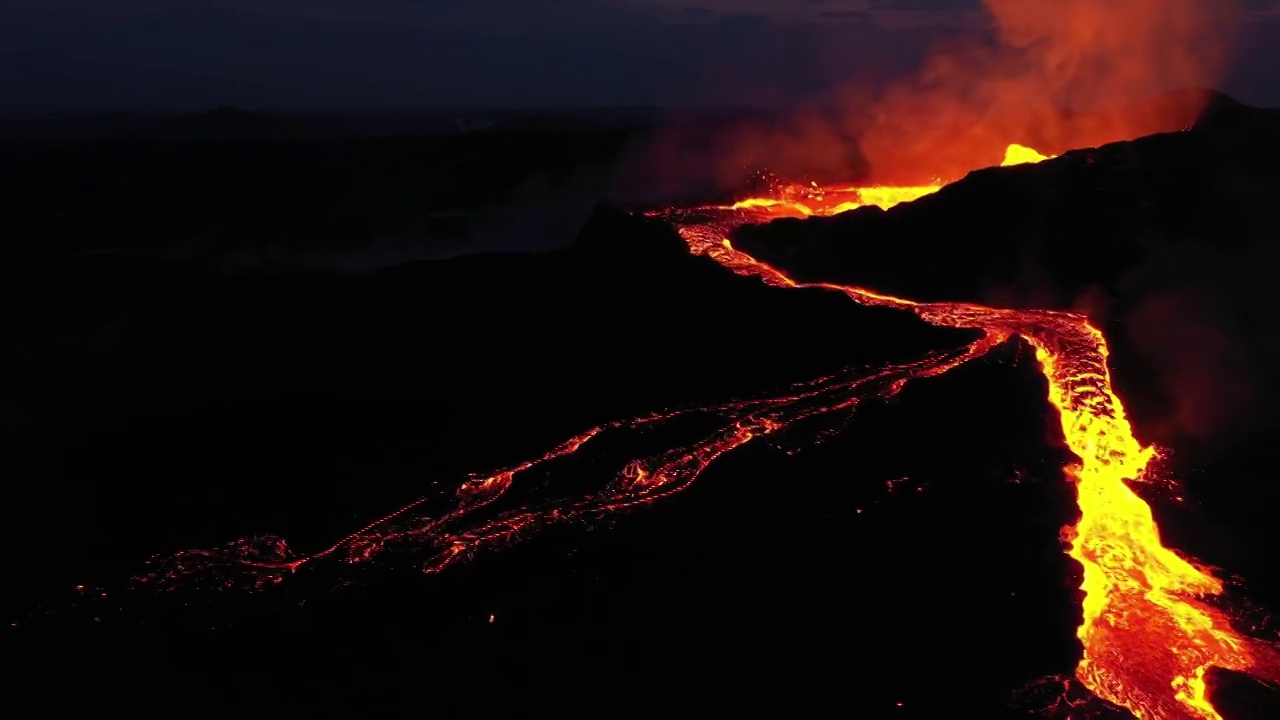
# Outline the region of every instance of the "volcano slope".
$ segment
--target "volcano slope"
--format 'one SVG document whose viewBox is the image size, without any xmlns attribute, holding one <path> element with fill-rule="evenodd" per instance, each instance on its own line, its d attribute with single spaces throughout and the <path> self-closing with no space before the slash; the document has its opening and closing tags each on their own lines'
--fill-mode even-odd
<svg viewBox="0 0 1280 720">
<path fill-rule="evenodd" d="M 998 307 L 1084 311 L 1103 330 L 1115 352 L 1113 371 L 1132 399 L 1126 401 L 1142 439 L 1173 448 L 1188 468 L 1226 467 L 1255 451 L 1276 425 L 1278 379 L 1269 357 L 1280 340 L 1273 319 L 1280 308 L 1269 284 L 1280 255 L 1280 228 L 1274 206 L 1280 194 L 1280 113 L 1243 106 L 1219 95 L 1198 124 L 1188 130 L 1072 152 L 1043 163 L 977 171 L 934 194 L 886 212 L 871 206 L 833 217 L 741 227 L 731 238 L 734 245 L 802 280 L 849 283 L 916 300 L 974 301 Z M 1258 517 L 1259 495 L 1273 490 L 1255 484 L 1250 473 L 1226 472 L 1202 491 L 1245 500 L 1244 513 Z"/>
<path fill-rule="evenodd" d="M 1241 468 L 1241 456 L 1265 463 L 1265 440 L 1274 427 L 1275 376 L 1267 359 L 1279 339 L 1269 318 L 1276 306 L 1266 283 L 1277 255 L 1272 208 L 1277 189 L 1278 116 L 1219 98 L 1197 125 L 1183 132 L 1074 152 L 1040 164 L 976 172 L 930 196 L 886 212 L 872 206 L 834 217 L 739 227 L 725 243 L 777 268 L 799 284 L 834 283 L 917 300 L 972 302 L 992 307 L 1073 311 L 1086 314 L 1120 350 L 1111 363 L 1119 396 L 1136 396 L 1134 417 L 1140 440 L 1164 446 L 1158 470 L 1145 472 L 1138 493 L 1151 495 L 1173 529 L 1161 534 L 1212 565 L 1241 568 L 1259 597 L 1274 603 L 1276 587 L 1268 569 L 1276 547 L 1274 535 L 1249 530 L 1248 516 L 1258 517 L 1255 502 L 1274 499 Z M 1195 480 L 1153 490 L 1151 483 L 1188 475 Z"/>
<path fill-rule="evenodd" d="M 561 714 L 647 715 L 677 703 L 822 715 L 856 700 L 861 716 L 934 718 L 950 714 L 1124 717 L 1096 704 L 1073 707 L 1060 698 L 1079 655 L 1076 570 L 1063 554 L 1058 530 L 1076 517 L 1041 373 L 1030 351 L 1010 343 L 941 376 L 917 379 L 884 403 L 874 398 L 722 456 L 682 493 L 635 513 L 580 515 L 520 544 L 482 548 L 471 561 L 423 575 L 439 548 L 429 541 L 400 543 L 365 563 L 312 563 L 253 594 L 242 593 L 245 565 L 229 562 L 177 577 L 159 594 L 123 582 L 146 557 L 277 532 L 303 557 L 426 493 L 451 491 L 468 473 L 510 467 L 598 423 L 669 408 L 782 393 L 788 385 L 835 373 L 911 361 L 973 341 L 976 333 L 928 326 L 907 313 L 857 306 L 832 293 L 769 287 L 690 254 L 669 225 L 601 208 L 570 249 L 534 256 L 489 256 L 411 265 L 362 278 L 222 275 L 157 261 L 91 258 L 10 265 L 3 285 L 14 321 L 9 355 L 21 362 L 6 393 L 11 430 L 4 449 L 17 482 L 4 525 L 14 604 L 26 606 L 7 646 L 35 677 L 22 688 L 40 693 L 72 676 L 92 691 L 75 700 L 100 710 L 127 707 L 135 714 L 274 713 L 419 715 L 425 710 L 486 715 L 550 704 Z M 509 510 L 600 492 L 627 459 L 687 443 L 709 432 L 697 420 L 611 440 L 574 462 L 519 479 L 503 499 Z M 772 233 L 818 234 L 817 224 L 777 224 L 740 238 L 766 255 Z M 1232 718 L 1264 717 L 1249 685 Z M 69 607 L 42 589 L 79 586 Z M 976 274 L 939 292 L 976 293 Z M 877 217 L 895 223 L 919 202 Z M 972 192 L 973 177 L 942 193 Z"/>
<path fill-rule="evenodd" d="M 935 328 L 892 310 L 860 308 L 830 293 L 776 290 L 691 255 L 669 226 L 602 208 L 570 249 L 538 256 L 494 256 L 412 265 L 362 278 L 229 276 L 149 261 L 91 258 L 6 268 L 16 372 L 6 393 L 11 429 L 4 442 L 13 484 L 3 527 L 15 626 L 6 645 L 30 675 L 23 690 L 43 695 L 70 676 L 87 690 L 69 703 L 149 714 L 232 710 L 420 714 L 425 692 L 438 712 L 463 707 L 482 715 L 548 701 L 569 715 L 592 713 L 644 682 L 647 695 L 616 712 L 635 715 L 688 698 L 732 707 L 825 708 L 847 696 L 850 667 L 865 666 L 868 713 L 901 716 L 900 701 L 925 718 L 960 692 L 998 713 L 1020 686 L 1072 667 L 1075 611 L 1056 529 L 1071 519 L 1069 488 L 1056 477 L 1062 460 L 1044 449 L 1042 391 L 1012 349 L 920 388 L 726 456 L 680 498 L 622 518 L 598 517 L 552 528 L 530 541 L 426 577 L 420 571 L 432 548 L 402 547 L 360 567 L 324 566 L 247 597 L 203 576 L 162 594 L 127 589 L 148 556 L 277 532 L 302 552 L 319 548 L 424 493 L 450 490 L 468 474 L 518 463 L 595 424 L 666 408 L 751 397 L 842 370 L 908 361 L 971 341 L 973 333 Z M 702 436 L 708 427 L 694 423 L 605 444 L 593 457 L 517 484 L 507 498 L 516 505 L 590 493 L 607 484 L 625 459 Z M 993 384 L 1011 387 L 1006 399 L 979 413 L 1002 437 L 993 445 L 949 430 Z M 981 559 L 958 565 L 951 547 L 980 526 Z M 815 432 L 848 430 L 804 453 Z M 659 687 L 638 679 L 656 668 L 670 675 Z M 975 652 L 1005 658 L 966 669 Z"/>
<path fill-rule="evenodd" d="M 922 300 L 971 299 L 1003 307 L 1067 308 L 1086 311 L 1104 324 L 1114 346 L 1132 346 L 1117 369 L 1128 384 L 1150 385 L 1161 406 L 1147 409 L 1137 397 L 1139 425 L 1155 441 L 1207 453 L 1249 443 L 1274 424 L 1275 377 L 1265 357 L 1277 339 L 1272 329 L 1276 301 L 1268 286 L 1278 250 L 1274 207 L 1280 151 L 1280 121 L 1273 112 L 1249 108 L 1219 97 L 1199 124 L 1186 131 L 1074 152 L 1052 162 L 976 172 L 936 194 L 887 213 L 872 207 L 834 217 L 742 228 L 733 238 L 735 245 L 802 278 L 864 283 L 886 293 Z"/>
</svg>

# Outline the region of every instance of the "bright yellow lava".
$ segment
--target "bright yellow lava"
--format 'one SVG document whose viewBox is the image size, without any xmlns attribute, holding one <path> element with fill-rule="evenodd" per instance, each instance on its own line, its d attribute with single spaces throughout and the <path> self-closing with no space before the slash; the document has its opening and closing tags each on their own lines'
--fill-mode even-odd
<svg viewBox="0 0 1280 720">
<path fill-rule="evenodd" d="M 1016 144 L 1012 144 L 1007 147 L 1005 155 L 1001 165 L 1005 167 L 1023 164 L 1037 163 L 1049 159 L 1055 156 L 1046 156 L 1031 148 Z"/>
<path fill-rule="evenodd" d="M 769 196 L 742 199 L 731 205 L 715 208 L 722 210 L 744 211 L 750 213 L 753 221 L 759 222 L 788 217 L 801 218 L 813 216 L 830 216 L 868 206 L 886 209 L 924 197 L 940 190 L 946 184 L 939 181 L 925 185 L 904 186 L 882 185 L 836 185 L 820 186 L 816 183 L 802 184 L 797 183 L 776 185 Z M 1052 158 L 1028 147 L 1015 144 L 1008 146 L 1001 166 L 1008 166 L 1040 162 Z"/>
<path fill-rule="evenodd" d="M 850 187 L 782 186 L 773 198 L 755 198 L 712 209 L 726 212 L 727 217 L 681 224 L 678 229 L 693 253 L 707 255 L 738 274 L 754 276 L 778 287 L 819 287 L 844 293 L 857 303 L 907 309 L 934 325 L 982 330 L 994 343 L 1017 336 L 1034 347 L 1048 385 L 1048 401 L 1059 411 L 1064 439 L 1079 461 L 1066 469 L 1076 486 L 1081 520 L 1064 532 L 1072 543 L 1068 554 L 1083 565 L 1083 620 L 1077 632 L 1085 650 L 1075 675 L 1097 696 L 1123 707 L 1142 720 L 1222 720 L 1207 697 L 1206 674 L 1210 667 L 1249 672 L 1272 680 L 1280 679 L 1276 653 L 1270 645 L 1240 636 L 1223 613 L 1201 599 L 1222 593 L 1221 581 L 1163 545 L 1150 507 L 1127 484 L 1141 479 L 1156 450 L 1137 441 L 1110 378 L 1107 340 L 1084 316 L 1058 311 L 996 309 L 965 303 L 918 303 L 855 287 L 824 283 L 803 283 L 735 248 L 726 238 L 735 226 L 777 218 L 834 214 L 866 204 L 887 208 L 937 191 L 941 185 L 917 187 Z M 1049 157 L 1024 146 L 1010 145 L 1003 166 L 1040 162 Z"/>
</svg>

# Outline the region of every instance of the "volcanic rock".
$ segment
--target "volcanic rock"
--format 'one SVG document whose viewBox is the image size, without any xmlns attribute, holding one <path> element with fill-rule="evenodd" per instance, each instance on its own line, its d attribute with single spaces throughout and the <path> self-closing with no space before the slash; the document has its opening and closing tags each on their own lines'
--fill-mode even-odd
<svg viewBox="0 0 1280 720">
<path fill-rule="evenodd" d="M 921 300 L 971 300 L 1039 307 L 1069 307 L 1082 288 L 1095 284 L 1114 289 L 1124 276 L 1164 247 L 1183 244 L 1208 245 L 1225 252 L 1240 252 L 1262 244 L 1273 245 L 1280 233 L 1273 221 L 1272 201 L 1280 190 L 1280 117 L 1269 111 L 1218 104 L 1202 123 L 1190 130 L 1069 152 L 1048 162 L 976 171 L 932 195 L 885 211 L 871 206 L 829 218 L 788 220 L 740 229 L 735 244 L 804 278 L 846 281 Z"/>
<path fill-rule="evenodd" d="M 35 632 L 8 646 L 35 677 L 20 690 L 47 694 L 42 682 L 78 677 L 89 705 L 167 712 L 196 693 L 214 715 L 241 709 L 315 715 L 368 713 L 372 687 L 380 714 L 415 716 L 424 711 L 504 714 L 551 702 L 561 716 L 596 715 L 607 700 L 620 716 L 649 716 L 696 691 L 723 710 L 822 715 L 854 696 L 867 717 L 942 717 L 964 704 L 985 717 L 1001 717 L 1013 688 L 1047 675 L 1069 673 L 1078 656 L 1078 581 L 1060 548 L 1059 529 L 1075 519 L 1063 448 L 1052 446 L 1043 379 L 1024 350 L 1009 345 L 942 378 L 918 381 L 889 403 L 868 402 L 818 434 L 829 440 L 808 451 L 812 435 L 761 443 L 722 459 L 691 490 L 590 534 L 571 526 L 515 549 L 425 578 L 412 557 L 389 561 L 334 592 L 271 595 L 284 607 L 180 599 L 144 613 L 127 603 L 64 634 Z M 771 288 L 688 253 L 670 226 L 601 206 L 570 247 L 538 254 L 499 254 L 414 263 L 365 275 L 222 272 L 208 265 L 134 256 L 25 257 L 0 268 L 9 368 L 0 391 L 9 487 L 3 526 L 9 605 L 42 607 L 44 589 L 130 575 L 151 554 L 218 545 L 240 536 L 281 533 L 297 548 L 317 548 L 414 499 L 477 472 L 517 463 L 597 423 L 662 409 L 753 395 L 840 370 L 913 359 L 972 339 L 888 309 L 858 307 L 834 292 Z M 743 232 L 739 242 L 806 273 L 831 272 L 920 298 L 981 296 L 980 278 L 1017 278 L 1015 256 L 1052 257 L 1065 287 L 1126 274 L 1094 258 L 1148 223 L 1165 233 L 1191 235 L 1244 209 L 1261 219 L 1271 179 L 1269 166 L 1243 150 L 1227 154 L 1241 121 L 1224 112 L 1202 130 L 1076 153 L 1038 167 L 979 172 L 932 197 L 889 212 L 866 210 L 824 221 L 782 223 Z M 518 489 L 531 499 L 609 480 L 608 455 L 567 480 L 554 474 Z M 822 265 L 776 251 L 793 243 L 815 248 Z M 838 240 L 852 238 L 868 255 L 851 252 Z"/>
<path fill-rule="evenodd" d="M 1274 484 L 1257 482 L 1257 468 L 1271 466 L 1271 438 L 1280 419 L 1280 378 L 1273 367 L 1280 336 L 1274 319 L 1280 311 L 1273 278 L 1280 256 L 1280 230 L 1275 209 L 1280 196 L 1280 114 L 1219 98 L 1190 130 L 1073 151 L 1042 163 L 976 171 L 932 195 L 885 211 L 868 207 L 829 218 L 782 221 L 740 229 L 733 244 L 803 280 L 845 282 L 917 300 L 973 301 L 993 306 L 1051 308 L 1084 312 L 1109 338 L 1113 378 L 1140 438 L 1164 448 L 1166 459 L 1156 473 L 1182 482 L 1174 493 L 1161 492 L 1159 482 L 1137 484 L 1155 509 L 1166 542 L 1215 567 L 1228 567 L 1245 578 L 1249 595 L 1266 607 L 1280 603 L 1280 590 L 1271 567 L 1280 544 L 1267 527 L 1280 493 Z"/>
<path fill-rule="evenodd" d="M 1274 425 L 1278 385 L 1266 359 L 1280 342 L 1267 319 L 1280 310 L 1269 285 L 1280 254 L 1280 226 L 1275 221 L 1275 201 L 1280 195 L 1280 115 L 1219 98 L 1192 129 L 1072 152 L 1043 163 L 977 171 L 931 195 L 886 211 L 868 207 L 829 218 L 783 221 L 740 229 L 733 243 L 803 279 L 847 282 L 914 299 L 974 301 L 998 306 L 1070 309 L 1086 313 L 1111 336 L 1122 383 L 1131 385 L 1140 397 L 1162 396 L 1152 407 L 1137 407 L 1139 424 L 1155 441 L 1187 447 L 1233 446 Z"/>
</svg>

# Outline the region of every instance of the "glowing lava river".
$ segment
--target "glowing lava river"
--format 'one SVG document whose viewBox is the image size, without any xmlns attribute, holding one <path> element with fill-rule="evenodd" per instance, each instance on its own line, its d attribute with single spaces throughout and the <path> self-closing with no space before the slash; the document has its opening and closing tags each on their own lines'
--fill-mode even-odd
<svg viewBox="0 0 1280 720">
<path fill-rule="evenodd" d="M 326 562 L 358 564 L 395 548 L 427 553 L 426 570 L 433 573 L 484 548 L 513 541 L 542 526 L 577 518 L 590 518 L 651 502 L 687 487 L 719 456 L 806 419 L 852 409 L 866 399 L 891 397 L 912 380 L 938 376 L 1011 340 L 1033 346 L 1048 387 L 1048 401 L 1060 412 L 1063 438 L 1078 459 L 1065 470 L 1076 486 L 1081 518 L 1067 533 L 1071 556 L 1083 566 L 1083 621 L 1077 632 L 1085 650 L 1075 675 L 1094 694 L 1143 718 L 1221 718 L 1207 698 L 1206 671 L 1218 667 L 1276 679 L 1276 659 L 1270 646 L 1237 634 L 1226 615 L 1204 600 L 1223 591 L 1220 580 L 1163 545 L 1150 507 L 1126 483 L 1140 480 L 1155 451 L 1138 443 L 1111 383 L 1106 338 L 1085 316 L 1058 311 L 998 309 L 963 303 L 919 303 L 852 286 L 800 283 L 732 246 L 727 237 L 735 226 L 783 217 L 835 214 L 861 205 L 891 206 L 936 191 L 941 185 L 903 188 L 818 188 L 812 185 L 779 188 L 772 197 L 744 200 L 731 205 L 650 213 L 671 220 L 693 254 L 709 257 L 727 269 L 777 287 L 816 287 L 844 294 L 855 303 L 910 312 L 932 325 L 981 331 L 981 338 L 962 348 L 870 372 L 845 372 L 798 385 L 772 396 L 642 416 L 588 429 L 538 458 L 489 475 L 470 477 L 447 496 L 421 498 L 312 555 L 294 555 L 282 539 L 270 537 L 241 540 L 219 550 L 191 551 L 153 560 L 137 584 L 161 588 L 203 577 L 219 584 L 273 585 L 305 566 Z M 482 513 L 534 467 L 553 464 L 606 435 L 631 432 L 691 415 L 714 419 L 717 428 L 694 443 L 630 460 L 604 489 L 592 495 L 498 512 Z M 1013 145 L 1004 164 L 1044 160 L 1043 155 Z"/>
</svg>

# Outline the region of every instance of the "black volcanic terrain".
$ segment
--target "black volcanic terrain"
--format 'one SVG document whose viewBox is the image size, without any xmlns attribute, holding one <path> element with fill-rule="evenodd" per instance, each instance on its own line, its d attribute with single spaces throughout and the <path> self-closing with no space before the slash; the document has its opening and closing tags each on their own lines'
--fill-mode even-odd
<svg viewBox="0 0 1280 720">
<path fill-rule="evenodd" d="M 417 213 L 422 192 L 468 192 L 432 155 L 444 139 L 372 139 L 384 161 L 335 141 L 331 156 L 227 139 L 229 146 L 181 142 L 134 152 L 119 143 L 14 146 L 26 172 L 7 222 L 22 238 L 0 268 L 6 366 L 0 400 L 7 482 L 3 540 L 13 695 L 72 710 L 163 716 L 475 716 L 537 712 L 635 717 L 675 711 L 895 718 L 1074 716 L 1055 701 L 1079 656 L 1079 570 L 1063 553 L 1059 530 L 1077 519 L 1061 435 L 1032 352 L 1017 344 L 819 427 L 799 428 L 719 458 L 689 490 L 636 511 L 552 528 L 524 542 L 427 576 L 411 551 L 322 583 L 282 584 L 265 592 L 130 592 L 126 582 L 148 557 L 270 532 L 301 548 L 320 548 L 422 494 L 539 454 L 582 429 L 616 418 L 767 392 L 845 368 L 907 361 L 972 339 L 891 310 L 859 307 L 831 292 L 771 288 L 689 253 L 670 225 L 600 204 L 567 247 L 538 253 L 496 253 L 402 264 L 362 274 L 228 270 L 198 254 L 71 252 L 125 246 L 152 250 L 204 227 L 216 239 L 251 230 L 274 242 L 335 243 L 386 218 L 379 203 Z M 1076 152 L 1038 165 L 981 171 L 908 206 L 743 229 L 733 242 L 803 278 L 851 281 L 909 297 L 1083 310 L 1113 338 L 1116 379 L 1142 438 L 1171 445 L 1167 470 L 1184 488 L 1147 490 L 1169 544 L 1241 577 L 1262 607 L 1280 608 L 1271 513 L 1279 491 L 1267 481 L 1279 345 L 1271 290 L 1280 181 L 1280 117 L 1221 99 L 1193 130 Z M 615 153 L 619 137 L 524 128 L 519 134 L 466 135 L 496 161 L 486 172 L 519 174 L 498 159 L 515 152 L 555 174 Z M 1275 717 L 1275 690 L 1234 677 L 1220 680 L 1228 720 Z M 291 206 L 263 214 L 258 193 L 297 163 L 317 163 L 316 185 L 288 188 Z M 185 153 L 236 163 L 207 178 L 182 174 Z M 587 465 L 567 478 L 549 472 L 529 493 L 556 492 L 556 483 L 603 483 Z M 563 145 L 584 153 L 556 171 Z M 43 201 L 76 211 L 49 221 Z M 1242 618 L 1268 632 L 1261 609 Z M 355 167 L 346 187 L 325 185 Z M 171 202 L 189 191 L 202 203 Z"/>
<path fill-rule="evenodd" d="M 1192 533 L 1187 542 L 1235 537 L 1242 555 L 1219 562 L 1252 578 L 1251 586 L 1268 582 L 1269 553 L 1254 554 L 1252 548 L 1275 547 L 1275 541 L 1246 529 L 1266 527 L 1267 508 L 1280 498 L 1273 486 L 1254 481 L 1280 419 L 1280 383 L 1272 359 L 1280 345 L 1280 304 L 1272 282 L 1280 260 L 1280 113 L 1243 106 L 1219 96 L 1189 130 L 1072 152 L 1040 164 L 980 170 L 930 196 L 886 212 L 872 206 L 833 217 L 744 227 L 734 238 L 735 245 L 803 280 L 851 283 L 918 300 L 965 300 L 1001 307 L 1062 309 L 1084 312 L 1105 332 L 1116 354 L 1111 365 L 1142 438 L 1174 449 L 1175 474 L 1208 499 L 1242 505 L 1221 513 L 1217 522 L 1251 518 L 1231 527 Z M 1213 557 L 1215 551 L 1181 545 L 1202 559 Z M 1253 561 L 1264 563 L 1254 571 L 1244 570 Z"/>
<path fill-rule="evenodd" d="M 478 209 L 518 199 L 531 183 L 554 190 L 581 182 L 591 167 L 613 163 L 628 141 L 627 130 L 601 123 L 525 128 L 511 119 L 462 132 L 449 117 L 350 121 L 302 120 L 224 108 L 202 115 L 168 118 L 91 139 L 0 143 L 0 159 L 8 170 L 0 184 L 0 257 L 60 255 L 71 252 L 131 252 L 220 261 L 232 256 L 270 251 L 289 257 L 306 252 L 359 249 L 381 244 L 415 244 L 425 256 L 445 240 L 466 241 L 476 232 L 467 221 Z M 604 186 L 590 188 L 597 198 L 603 196 Z M 92 127 L 112 128 L 105 119 Z"/>
</svg>

